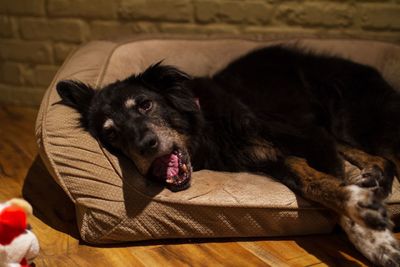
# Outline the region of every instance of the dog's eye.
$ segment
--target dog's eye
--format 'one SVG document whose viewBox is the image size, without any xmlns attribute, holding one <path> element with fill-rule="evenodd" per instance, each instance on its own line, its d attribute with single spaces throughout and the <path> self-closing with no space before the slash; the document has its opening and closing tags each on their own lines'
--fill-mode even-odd
<svg viewBox="0 0 400 267">
<path fill-rule="evenodd" d="M 152 106 L 153 105 L 151 100 L 145 100 L 141 102 L 138 107 L 140 108 L 138 109 L 142 112 L 149 112 L 147 111 L 151 110 Z"/>
</svg>

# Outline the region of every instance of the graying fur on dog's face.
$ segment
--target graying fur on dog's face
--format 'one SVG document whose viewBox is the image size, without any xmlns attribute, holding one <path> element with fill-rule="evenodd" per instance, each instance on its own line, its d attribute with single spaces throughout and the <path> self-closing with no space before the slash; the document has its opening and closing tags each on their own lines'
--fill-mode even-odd
<svg viewBox="0 0 400 267">
<path fill-rule="evenodd" d="M 132 149 L 126 150 L 125 154 L 134 162 L 139 172 L 143 175 L 147 174 L 153 161 L 157 158 L 166 154 L 170 153 L 175 149 L 179 148 L 180 150 L 187 151 L 187 141 L 188 137 L 184 135 L 179 133 L 175 130 L 170 127 L 165 123 L 158 121 L 157 124 L 151 122 L 147 124 L 148 129 L 154 133 L 159 141 L 159 145 L 157 153 L 152 155 L 146 156 L 141 155 L 138 150 Z"/>
<path fill-rule="evenodd" d="M 103 118 L 100 129 L 102 143 L 106 144 L 119 150 L 134 162 L 140 174 L 146 175 L 155 159 L 171 153 L 175 150 L 184 151 L 187 155 L 187 143 L 188 137 L 172 127 L 170 121 L 171 108 L 165 100 L 159 95 L 142 89 L 117 98 L 109 98 L 105 104 L 103 109 L 99 110 L 99 116 Z M 147 136 L 151 136 L 157 144 L 157 148 L 146 151 L 141 146 L 141 141 Z M 148 110 L 143 110 L 142 106 L 144 101 L 147 101 Z M 180 114 L 173 113 L 173 120 L 179 119 Z M 107 110 L 107 107 L 113 107 L 111 111 Z"/>
</svg>

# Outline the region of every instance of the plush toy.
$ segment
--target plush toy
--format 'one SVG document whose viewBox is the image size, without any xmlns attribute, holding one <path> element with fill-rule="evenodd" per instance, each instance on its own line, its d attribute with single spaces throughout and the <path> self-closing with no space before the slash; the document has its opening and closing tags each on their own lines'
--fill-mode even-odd
<svg viewBox="0 0 400 267">
<path fill-rule="evenodd" d="M 32 208 L 29 203 L 22 199 L 14 199 L 0 204 L 0 267 L 28 267 L 32 261 L 39 253 L 39 243 L 37 238 L 31 231 L 27 229 L 27 216 L 32 214 Z"/>
</svg>

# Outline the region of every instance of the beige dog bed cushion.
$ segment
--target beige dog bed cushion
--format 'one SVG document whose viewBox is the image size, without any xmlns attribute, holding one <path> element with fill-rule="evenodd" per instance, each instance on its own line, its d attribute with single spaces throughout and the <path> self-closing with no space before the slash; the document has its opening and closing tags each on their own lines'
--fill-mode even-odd
<svg viewBox="0 0 400 267">
<path fill-rule="evenodd" d="M 294 40 L 290 41 L 254 40 L 233 38 L 209 39 L 178 39 L 154 38 L 117 42 L 101 41 L 88 43 L 75 51 L 64 63 L 45 94 L 37 120 L 36 133 L 42 159 L 57 183 L 62 187 L 75 204 L 79 230 L 83 240 L 92 243 L 105 243 L 172 238 L 239 237 L 298 235 L 330 232 L 335 223 L 335 217 L 331 212 L 296 195 L 285 186 L 265 176 L 246 173 L 225 173 L 205 170 L 193 173 L 192 186 L 186 191 L 173 193 L 157 184 L 148 181 L 138 174 L 133 163 L 122 157 L 116 157 L 104 149 L 97 141 L 79 127 L 77 111 L 57 103 L 60 99 L 55 89 L 56 83 L 63 79 L 75 79 L 98 87 L 141 71 L 151 64 L 163 60 L 165 64 L 171 64 L 192 75 L 209 75 L 222 68 L 233 59 L 255 48 L 280 43 L 293 43 L 317 51 L 323 51 L 344 56 L 358 62 L 375 66 L 393 86 L 400 89 L 400 48 L 394 45 L 369 41 L 329 40 Z M 397 183 L 388 206 L 393 214 L 400 214 L 400 191 Z M 354 167 L 348 168 L 349 172 L 358 172 Z"/>
</svg>

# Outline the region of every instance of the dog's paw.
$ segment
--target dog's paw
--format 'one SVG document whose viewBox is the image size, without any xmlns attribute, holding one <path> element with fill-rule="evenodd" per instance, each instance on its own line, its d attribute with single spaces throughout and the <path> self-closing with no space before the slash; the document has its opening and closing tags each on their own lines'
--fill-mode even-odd
<svg viewBox="0 0 400 267">
<path fill-rule="evenodd" d="M 354 183 L 355 184 L 361 187 L 374 189 L 378 187 L 379 187 L 379 183 L 383 178 L 383 173 L 380 169 L 379 167 L 373 166 L 362 169 L 361 173 L 355 178 Z"/>
<path fill-rule="evenodd" d="M 375 256 L 377 259 L 374 264 L 380 264 L 381 266 L 390 267 L 400 267 L 400 251 L 399 247 L 394 244 L 395 243 L 391 244 L 386 242 L 386 244 L 382 244 L 382 245 L 378 247 L 378 251 Z"/>
<path fill-rule="evenodd" d="M 358 177 L 355 178 L 354 184 L 364 188 L 367 188 L 372 191 L 378 199 L 385 199 L 389 195 L 391 191 L 391 187 L 393 179 L 393 175 L 389 174 L 385 174 L 378 166 L 374 165 L 363 169 Z"/>
<path fill-rule="evenodd" d="M 367 258 L 376 265 L 381 266 L 395 266 L 400 267 L 400 247 L 398 242 L 389 229 L 385 229 L 381 231 L 370 229 L 360 225 L 356 223 L 347 217 L 343 216 L 340 220 L 340 223 L 343 229 L 347 234 L 349 238 L 358 250 Z"/>
<path fill-rule="evenodd" d="M 389 229 L 384 229 L 386 230 L 380 231 L 370 230 L 369 234 L 360 242 L 364 242 L 364 246 L 369 248 L 369 256 L 371 261 L 375 264 L 381 266 L 400 267 L 400 246 L 397 239 L 393 235 Z M 368 230 L 365 231 L 368 232 Z"/>
<path fill-rule="evenodd" d="M 364 226 L 374 229 L 381 230 L 392 227 L 392 224 L 389 218 L 388 218 L 386 209 L 382 201 L 378 197 L 377 199 L 376 193 L 368 188 L 357 186 L 359 185 L 350 185 L 345 188 L 348 193 L 348 198 L 345 205 L 345 208 L 348 216 L 357 223 Z"/>
</svg>

